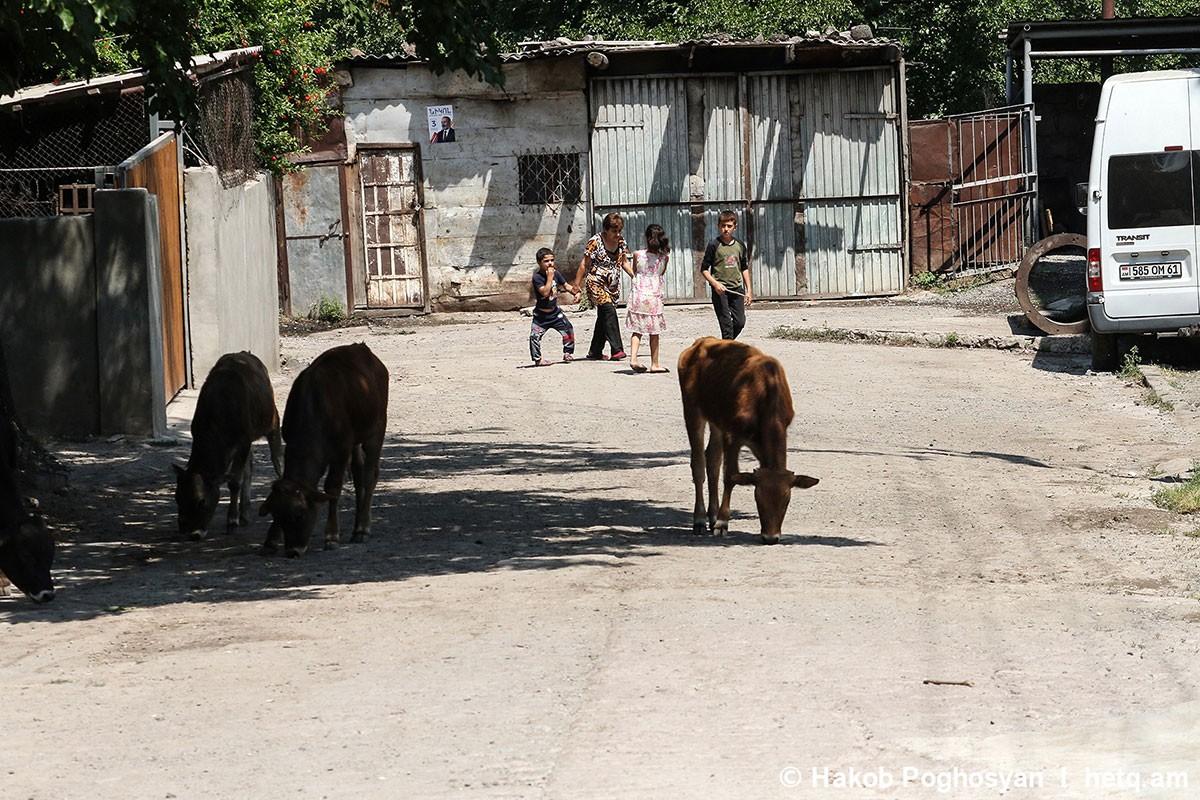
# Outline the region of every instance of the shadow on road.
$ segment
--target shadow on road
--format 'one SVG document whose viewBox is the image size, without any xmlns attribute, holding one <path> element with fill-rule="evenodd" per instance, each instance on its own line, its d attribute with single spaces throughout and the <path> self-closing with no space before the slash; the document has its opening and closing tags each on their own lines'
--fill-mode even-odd
<svg viewBox="0 0 1200 800">
<path fill-rule="evenodd" d="M 623 473 L 629 485 L 645 485 L 644 470 L 687 463 L 686 451 L 630 452 L 579 442 L 538 447 L 519 443 L 438 438 L 396 438 L 386 444 L 379 489 L 373 507 L 372 539 L 330 551 L 313 550 L 298 560 L 257 555 L 268 524 L 255 516 L 250 526 L 227 536 L 223 531 L 225 496 L 213 532 L 205 542 L 182 542 L 176 530 L 173 485 L 168 482 L 169 462 L 186 458 L 182 449 L 97 446 L 85 457 L 75 454 L 71 494 L 44 503 L 60 539 L 55 573 L 62 590 L 53 604 L 39 608 L 18 597 L 0 601 L 0 621 L 72 621 L 173 603 L 321 598 L 331 586 L 499 570 L 554 570 L 578 566 L 620 567 L 626 559 L 652 559 L 665 547 L 761 547 L 750 492 L 735 494 L 737 531 L 720 538 L 691 533 L 690 502 L 677 508 L 652 501 L 598 497 Z M 785 535 L 784 545 L 847 547 L 876 545 L 870 541 L 810 532 Z M 528 477 L 528 488 L 471 489 L 477 479 L 496 475 Z M 255 509 L 265 494 L 269 477 L 265 446 L 256 447 Z M 339 519 L 345 542 L 353 522 L 353 488 L 348 481 L 341 498 Z M 438 485 L 412 487 L 413 479 L 438 479 Z M 323 513 L 312 540 L 322 541 Z M 443 489 L 451 476 L 460 476 L 455 488 Z M 387 485 L 403 478 L 409 487 Z M 690 499 L 690 485 L 680 493 Z"/>
</svg>

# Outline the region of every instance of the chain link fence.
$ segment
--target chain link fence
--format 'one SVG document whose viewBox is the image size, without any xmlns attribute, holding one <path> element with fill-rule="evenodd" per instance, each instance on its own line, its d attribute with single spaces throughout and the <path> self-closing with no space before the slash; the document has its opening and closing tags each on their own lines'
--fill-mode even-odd
<svg viewBox="0 0 1200 800">
<path fill-rule="evenodd" d="M 0 218 L 37 217 L 80 212 L 81 206 L 75 202 L 82 187 L 105 187 L 105 175 L 115 172 L 116 167 L 151 142 L 150 118 L 144 91 L 140 87 L 119 92 L 74 97 L 55 102 L 36 102 L 16 111 L 0 111 Z M 251 71 L 243 70 L 204 81 L 199 91 L 198 111 L 187 140 L 202 163 L 216 165 L 222 184 L 229 189 L 257 176 L 253 130 L 253 91 Z"/>
<path fill-rule="evenodd" d="M 70 102 L 39 104 L 17 112 L 0 113 L 0 218 L 53 216 L 59 213 L 59 186 L 71 184 L 92 184 L 97 181 L 96 174 L 110 171 L 149 142 L 149 128 L 144 93 L 140 90 L 104 96 L 77 98 Z"/>
</svg>

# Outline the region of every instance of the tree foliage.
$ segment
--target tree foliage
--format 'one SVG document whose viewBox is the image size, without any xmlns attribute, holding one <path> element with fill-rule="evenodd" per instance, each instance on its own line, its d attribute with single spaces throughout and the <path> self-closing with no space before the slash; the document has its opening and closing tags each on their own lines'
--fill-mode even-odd
<svg viewBox="0 0 1200 800">
<path fill-rule="evenodd" d="M 21 85 L 143 66 L 148 69 L 158 106 L 170 114 L 191 108 L 193 88 L 175 67 L 196 53 L 262 44 L 262 57 L 254 72 L 258 93 L 255 125 L 260 156 L 267 163 L 281 167 L 283 155 L 299 147 L 305 131 L 322 127 L 333 62 L 353 51 L 388 53 L 411 47 L 437 70 L 460 70 L 498 84 L 503 80 L 498 54 L 524 40 L 560 36 L 676 40 L 719 34 L 747 37 L 796 34 L 869 22 L 883 35 L 901 39 L 908 63 L 909 95 L 913 116 L 945 114 L 1003 103 L 1003 45 L 998 35 L 1013 21 L 1097 18 L 1099 0 L 646 0 L 638 4 L 606 0 L 169 0 L 0 0 L 0 91 L 8 92 Z M 1118 17 L 1200 15 L 1200 0 L 1117 0 Z M 1053 82 L 1097 77 L 1094 60 L 1039 63 L 1038 79 Z M 1163 62 L 1142 59 L 1119 64 L 1120 69 L 1146 68 Z"/>
<path fill-rule="evenodd" d="M 499 58 L 502 49 L 495 0 L 168 0 L 0 0 L 0 92 L 9 93 L 23 85 L 89 76 L 136 67 L 146 67 L 156 109 L 171 117 L 189 117 L 194 108 L 195 87 L 178 66 L 189 64 L 193 54 L 257 45 L 264 47 L 255 72 L 256 89 L 255 126 L 259 154 L 265 163 L 282 166 L 282 156 L 298 148 L 305 132 L 319 128 L 325 112 L 324 98 L 331 85 L 331 63 L 355 47 L 370 52 L 394 52 L 408 46 L 439 70 L 461 70 L 494 83 L 502 80 Z"/>
</svg>

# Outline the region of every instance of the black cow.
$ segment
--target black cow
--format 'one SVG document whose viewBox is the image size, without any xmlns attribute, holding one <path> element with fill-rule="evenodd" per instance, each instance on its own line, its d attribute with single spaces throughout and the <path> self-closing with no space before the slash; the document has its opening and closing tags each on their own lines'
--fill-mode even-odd
<svg viewBox="0 0 1200 800">
<path fill-rule="evenodd" d="M 286 446 L 283 476 L 275 483 L 258 513 L 274 517 L 262 550 L 266 554 L 274 553 L 283 539 L 288 557 L 296 557 L 306 552 L 321 502 L 329 503 L 324 548 L 330 549 L 338 545 L 337 503 L 348 465 L 351 469 L 355 485 L 356 511 L 352 541 L 363 541 L 370 533 L 370 502 L 378 479 L 381 450 L 386 426 L 389 375 L 386 368 L 364 343 L 335 347 L 323 353 L 298 376 L 287 399 L 282 431 Z M 324 477 L 324 492 L 317 486 Z"/>
<path fill-rule="evenodd" d="M 230 496 L 226 530 L 248 524 L 252 470 L 251 444 L 260 437 L 267 437 L 276 475 L 281 473 L 282 448 L 278 413 L 267 370 L 260 360 L 250 352 L 224 354 L 209 372 L 200 393 L 192 424 L 192 450 L 186 467 L 172 465 L 176 473 L 176 496 L 179 531 L 197 540 L 204 538 L 219 502 L 221 482 L 227 482 Z"/>
<path fill-rule="evenodd" d="M 0 413 L 0 571 L 25 594 L 36 602 L 43 603 L 54 599 L 55 591 L 51 573 L 55 549 L 54 539 L 47 529 L 43 518 L 22 499 L 16 477 L 17 447 L 17 433 L 14 425 Z"/>
</svg>

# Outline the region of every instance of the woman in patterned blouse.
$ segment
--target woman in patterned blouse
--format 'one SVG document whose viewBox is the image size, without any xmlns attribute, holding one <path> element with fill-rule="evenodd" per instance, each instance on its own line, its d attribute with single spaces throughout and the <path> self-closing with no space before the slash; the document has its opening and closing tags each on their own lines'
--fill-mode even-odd
<svg viewBox="0 0 1200 800">
<path fill-rule="evenodd" d="M 615 303 L 619 296 L 622 267 L 627 257 L 627 247 L 622 235 L 624 221 L 620 214 L 614 212 L 604 216 L 602 232 L 592 237 L 586 244 L 576 277 L 576 284 L 581 286 L 597 310 L 597 321 L 586 358 L 594 360 L 619 360 L 625 357 L 622 338 Z M 609 345 L 611 356 L 604 356 L 603 349 L 606 338 Z"/>
</svg>

